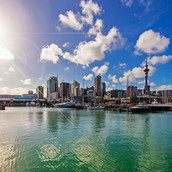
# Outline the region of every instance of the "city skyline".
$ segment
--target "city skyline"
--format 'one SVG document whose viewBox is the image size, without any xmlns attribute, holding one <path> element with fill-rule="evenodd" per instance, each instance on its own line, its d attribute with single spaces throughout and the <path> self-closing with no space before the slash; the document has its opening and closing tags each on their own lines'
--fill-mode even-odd
<svg viewBox="0 0 172 172">
<path fill-rule="evenodd" d="M 49 77 L 59 74 L 59 83 L 63 81 L 71 83 L 75 80 L 82 84 L 82 79 L 85 78 L 85 86 L 92 86 L 97 75 L 101 75 L 102 81 L 106 81 L 107 90 L 120 88 L 125 89 L 128 75 L 129 77 L 129 84 L 135 85 L 139 88 L 143 88 L 145 83 L 144 78 L 145 76 L 144 71 L 146 54 L 148 54 L 149 76 L 148 82 L 152 89 L 160 90 L 161 89 L 172 89 L 172 78 L 170 77 L 172 61 L 171 38 L 172 36 L 170 28 L 172 24 L 171 18 L 172 4 L 170 1 L 154 0 L 110 0 L 106 1 L 99 0 L 95 1 L 73 0 L 69 2 L 66 0 L 51 1 L 43 0 L 25 2 L 16 0 L 12 2 L 8 0 L 1 3 L 0 12 L 0 41 L 0 58 L 1 62 L 0 87 L 0 94 L 9 94 L 24 93 L 30 90 L 34 90 L 39 85 L 46 87 L 46 83 Z"/>
</svg>

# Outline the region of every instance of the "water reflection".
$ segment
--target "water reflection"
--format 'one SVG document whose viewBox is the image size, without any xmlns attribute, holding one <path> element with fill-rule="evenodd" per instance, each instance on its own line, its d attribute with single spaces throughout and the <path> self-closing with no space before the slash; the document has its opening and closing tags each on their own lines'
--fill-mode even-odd
<svg viewBox="0 0 172 172">
<path fill-rule="evenodd" d="M 58 115 L 60 114 L 54 111 L 47 111 L 47 122 L 49 130 L 49 132 L 57 132 L 58 126 Z"/>
</svg>

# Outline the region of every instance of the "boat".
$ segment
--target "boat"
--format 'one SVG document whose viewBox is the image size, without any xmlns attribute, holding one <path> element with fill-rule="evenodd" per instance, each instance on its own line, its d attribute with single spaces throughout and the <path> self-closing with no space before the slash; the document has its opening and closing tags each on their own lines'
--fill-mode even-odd
<svg viewBox="0 0 172 172">
<path fill-rule="evenodd" d="M 149 107 L 152 112 L 157 111 L 172 111 L 172 104 L 168 103 L 163 103 L 165 104 L 159 103 L 155 100 L 149 105 Z"/>
<path fill-rule="evenodd" d="M 138 105 L 131 107 L 130 108 L 131 112 L 150 112 L 150 108 L 149 107 L 146 103 L 139 103 Z"/>
<path fill-rule="evenodd" d="M 89 110 L 104 110 L 104 107 L 100 106 L 96 106 L 98 107 L 88 107 Z"/>
<path fill-rule="evenodd" d="M 74 102 L 72 100 L 71 102 L 67 102 L 54 104 L 54 107 L 59 108 L 81 108 L 81 106 L 80 106 Z"/>
<path fill-rule="evenodd" d="M 5 105 L 0 105 L 0 110 L 5 110 Z"/>
</svg>

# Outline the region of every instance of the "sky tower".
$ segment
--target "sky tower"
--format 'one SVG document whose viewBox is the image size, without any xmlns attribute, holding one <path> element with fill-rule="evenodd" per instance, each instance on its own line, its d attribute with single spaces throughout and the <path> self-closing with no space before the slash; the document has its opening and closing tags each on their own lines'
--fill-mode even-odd
<svg viewBox="0 0 172 172">
<path fill-rule="evenodd" d="M 146 58 L 146 63 L 144 71 L 145 73 L 145 81 L 144 94 L 149 95 L 150 91 L 150 85 L 148 85 L 148 76 L 149 70 L 147 60 L 147 56 Z"/>
</svg>

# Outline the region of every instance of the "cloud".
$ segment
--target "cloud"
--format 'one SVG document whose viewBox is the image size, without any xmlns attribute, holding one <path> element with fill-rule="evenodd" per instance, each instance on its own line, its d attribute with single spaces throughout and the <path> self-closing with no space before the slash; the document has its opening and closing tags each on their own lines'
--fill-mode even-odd
<svg viewBox="0 0 172 172">
<path fill-rule="evenodd" d="M 98 34 L 94 40 L 88 42 L 84 41 L 79 43 L 79 44 L 75 49 L 72 55 L 68 52 L 64 53 L 63 58 L 68 60 L 74 63 L 84 65 L 89 66 L 90 63 L 92 63 L 97 60 L 99 61 L 103 59 L 105 56 L 105 52 L 113 50 L 121 47 L 124 45 L 125 41 L 122 37 L 117 28 L 113 27 L 106 36 L 100 33 Z"/>
<path fill-rule="evenodd" d="M 29 90 L 36 91 L 29 88 L 18 87 L 16 88 L 2 87 L 0 89 L 0 94 L 7 94 L 12 95 L 17 94 L 15 95 L 20 95 L 28 93 Z"/>
<path fill-rule="evenodd" d="M 106 90 L 109 91 L 114 90 L 110 87 Z"/>
<path fill-rule="evenodd" d="M 71 44 L 68 42 L 65 43 L 61 46 L 66 47 L 67 47 Z"/>
<path fill-rule="evenodd" d="M 8 72 L 3 72 L 3 74 L 8 75 Z"/>
<path fill-rule="evenodd" d="M 159 32 L 155 32 L 151 30 L 147 30 L 149 31 L 146 31 L 140 35 L 135 46 L 136 52 L 135 50 L 136 55 L 139 51 L 145 52 L 143 53 L 154 54 L 160 53 L 164 51 L 165 51 L 165 50 L 168 46 L 170 42 L 170 40 L 162 35 L 161 36 Z"/>
<path fill-rule="evenodd" d="M 62 56 L 63 54 L 63 53 L 62 49 L 57 46 L 57 45 L 53 43 L 54 44 L 52 44 L 49 46 L 43 48 L 41 52 L 40 60 L 42 61 L 46 60 L 44 61 L 52 61 L 54 64 L 58 62 L 59 58 L 59 56 Z"/>
<path fill-rule="evenodd" d="M 126 63 L 119 63 L 120 68 L 121 67 L 125 67 L 126 65 Z"/>
<path fill-rule="evenodd" d="M 95 3 L 91 0 L 87 1 L 87 2 L 83 0 L 82 0 L 80 4 L 80 6 L 82 9 L 82 14 L 85 16 L 81 16 L 81 20 L 86 23 L 92 25 L 93 23 L 93 15 L 96 15 L 100 13 L 101 11 L 101 9 L 97 3 Z"/>
<path fill-rule="evenodd" d="M 150 57 L 149 56 L 148 61 L 151 65 L 155 65 L 159 63 L 162 64 L 164 64 L 171 60 L 172 60 L 172 55 L 167 55 L 169 56 L 165 55 L 161 55 L 163 56 L 156 56 Z"/>
<path fill-rule="evenodd" d="M 42 80 L 42 77 L 39 77 L 38 80 Z"/>
<path fill-rule="evenodd" d="M 110 82 L 105 81 L 106 85 L 106 86 L 110 85 Z"/>
<path fill-rule="evenodd" d="M 113 77 L 110 73 L 108 76 L 108 79 L 112 80 L 112 83 L 118 83 L 118 81 L 115 74 L 114 76 L 113 74 Z"/>
<path fill-rule="evenodd" d="M 93 76 L 93 74 L 89 74 L 89 75 L 83 77 L 84 80 L 92 80 Z"/>
<path fill-rule="evenodd" d="M 24 79 L 26 80 L 21 80 L 19 81 L 23 83 L 21 84 L 28 85 L 32 84 L 31 79 Z"/>
<path fill-rule="evenodd" d="M 82 30 L 83 24 L 78 21 L 80 17 L 78 14 L 78 16 L 73 13 L 73 11 L 68 11 L 67 10 L 66 15 L 61 14 L 59 15 L 59 19 L 62 23 L 62 24 L 71 28 L 75 30 Z"/>
<path fill-rule="evenodd" d="M 8 49 L 1 47 L 0 48 L 0 60 L 10 60 L 8 61 L 13 60 L 14 60 L 14 56 Z"/>
<path fill-rule="evenodd" d="M 95 25 L 89 29 L 88 34 L 91 35 L 97 35 L 95 34 L 100 33 L 103 27 L 103 21 L 101 19 L 97 19 Z"/>
<path fill-rule="evenodd" d="M 144 70 L 144 67 L 135 67 L 131 70 L 126 71 L 123 73 L 123 77 L 121 77 L 120 76 L 119 81 L 125 85 L 127 82 L 127 77 L 129 77 L 128 80 L 129 78 L 129 82 L 136 82 L 136 79 L 140 78 L 144 78 L 145 76 L 145 74 L 143 70 Z M 149 76 L 151 76 L 156 72 L 156 68 L 152 66 L 149 66 L 150 71 L 149 72 Z"/>
<path fill-rule="evenodd" d="M 153 82 L 152 81 L 149 85 L 152 87 L 155 87 L 157 85 Z"/>
<path fill-rule="evenodd" d="M 172 85 L 162 85 L 158 87 L 157 86 L 156 90 L 172 90 Z"/>
<path fill-rule="evenodd" d="M 116 87 L 116 85 L 114 84 L 112 84 L 111 87 Z"/>
<path fill-rule="evenodd" d="M 3 81 L 3 78 L 0 78 L 0 81 Z"/>
<path fill-rule="evenodd" d="M 133 3 L 133 0 L 121 0 L 122 3 L 128 7 L 131 7 Z"/>
<path fill-rule="evenodd" d="M 102 65 L 99 69 L 96 65 L 92 70 L 96 75 L 102 75 L 106 73 L 108 69 L 108 66 L 107 65 Z"/>
<path fill-rule="evenodd" d="M 9 66 L 9 71 L 11 72 L 15 72 L 15 69 L 11 66 L 10 68 Z"/>
<path fill-rule="evenodd" d="M 69 67 L 66 67 L 65 69 L 66 71 L 69 70 Z"/>
</svg>

